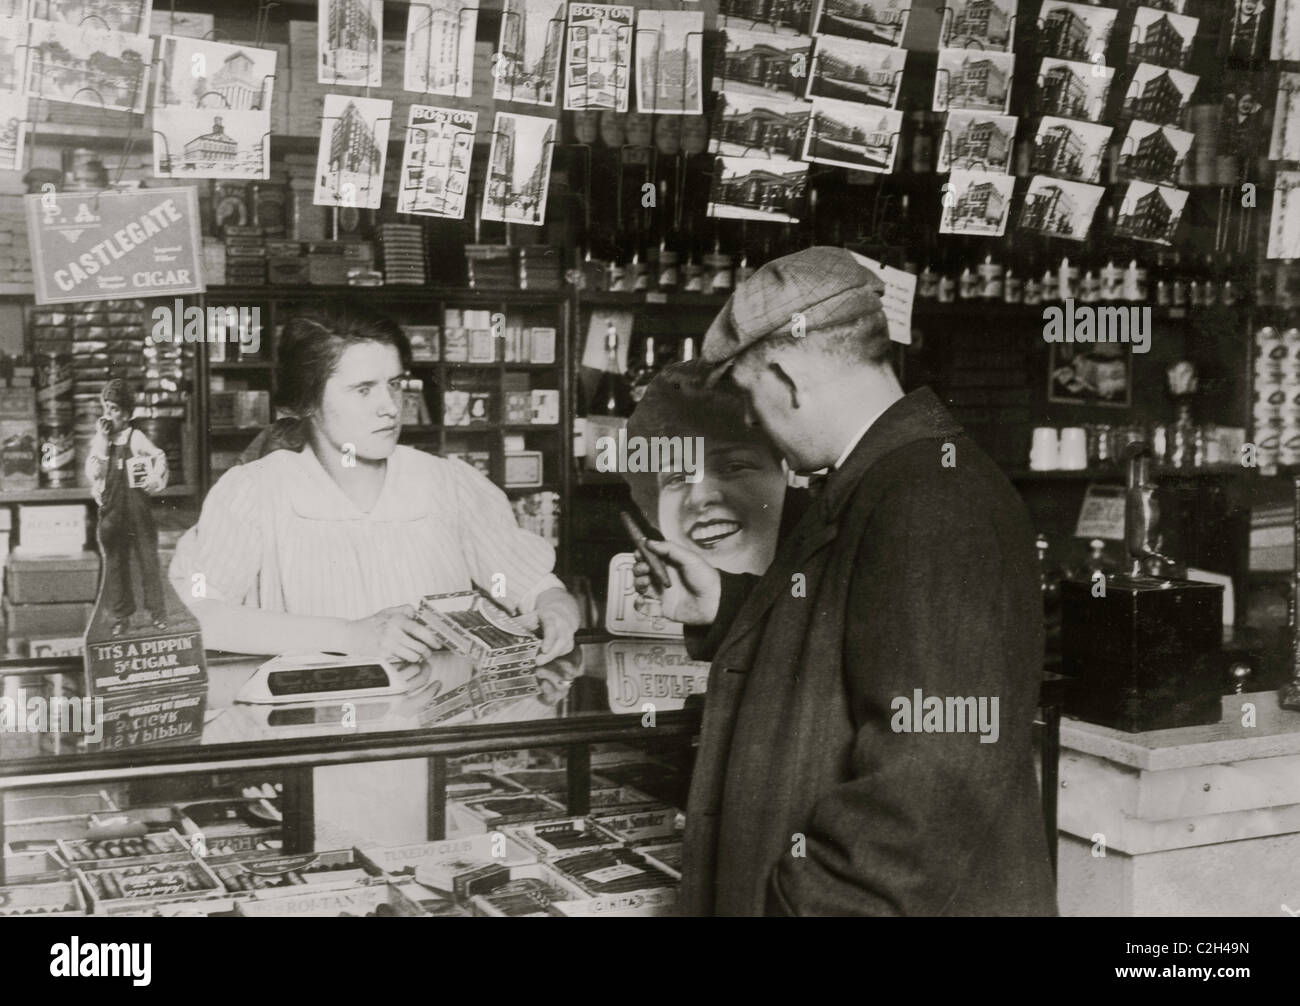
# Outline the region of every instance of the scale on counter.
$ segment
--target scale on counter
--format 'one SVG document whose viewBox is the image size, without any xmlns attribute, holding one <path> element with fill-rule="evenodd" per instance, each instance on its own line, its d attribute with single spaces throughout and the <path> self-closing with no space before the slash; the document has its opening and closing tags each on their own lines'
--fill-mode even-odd
<svg viewBox="0 0 1300 1006">
<path fill-rule="evenodd" d="M 409 682 L 394 668 L 382 659 L 352 659 L 337 653 L 310 653 L 278 656 L 260 665 L 252 676 L 240 689 L 236 697 L 237 702 L 263 705 L 270 704 L 305 703 L 321 700 L 346 700 L 406 694 L 416 686 L 416 681 Z"/>
</svg>

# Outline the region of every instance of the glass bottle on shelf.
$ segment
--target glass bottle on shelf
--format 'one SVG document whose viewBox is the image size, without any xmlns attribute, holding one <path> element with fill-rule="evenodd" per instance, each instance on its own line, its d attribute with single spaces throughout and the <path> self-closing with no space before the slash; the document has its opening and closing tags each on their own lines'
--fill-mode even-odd
<svg viewBox="0 0 1300 1006">
<path fill-rule="evenodd" d="M 1088 256 L 1081 261 L 1080 265 L 1081 275 L 1076 295 L 1081 303 L 1094 304 L 1101 300 L 1101 279 L 1098 265 L 1092 256 Z"/>
<path fill-rule="evenodd" d="M 948 242 L 941 260 L 938 283 L 938 303 L 954 303 L 957 297 L 957 279 L 954 271 L 955 263 L 951 242 Z"/>
<path fill-rule="evenodd" d="M 1004 267 L 997 254 L 997 250 L 994 244 L 990 242 L 986 245 L 985 252 L 978 267 L 979 294 L 985 301 L 1001 301 L 1003 297 L 1003 290 L 1005 279 L 1005 272 Z"/>
<path fill-rule="evenodd" d="M 1024 278 L 1022 270 L 1022 260 L 1020 256 L 1013 254 L 1008 257 L 1002 284 L 1003 302 L 1007 304 L 1021 304 L 1024 300 Z"/>
<path fill-rule="evenodd" d="M 1219 294 L 1218 298 L 1220 303 L 1226 307 L 1234 307 L 1240 299 L 1240 290 L 1237 284 L 1236 267 L 1233 254 L 1229 251 L 1220 276 Z"/>
<path fill-rule="evenodd" d="M 1063 301 L 1077 298 L 1079 294 L 1080 271 L 1077 257 L 1073 259 L 1068 255 L 1062 257 L 1058 270 L 1058 276 L 1056 300 Z"/>
<path fill-rule="evenodd" d="M 680 353 L 678 357 L 678 362 L 688 362 L 696 358 L 695 337 L 688 336 L 683 339 Z"/>
<path fill-rule="evenodd" d="M 619 338 L 617 329 L 612 321 L 607 324 L 605 341 L 606 355 L 605 367 L 598 379 L 588 411 L 588 415 L 623 417 L 630 415 L 634 405 L 627 379 L 619 366 L 618 352 Z"/>
<path fill-rule="evenodd" d="M 1050 259 L 1045 259 L 1045 267 L 1040 277 L 1041 301 L 1044 305 L 1060 301 L 1060 287 L 1059 283 L 1060 269 L 1051 264 Z"/>
<path fill-rule="evenodd" d="M 939 274 L 935 268 L 936 248 L 933 240 L 927 240 L 924 256 L 924 263 L 918 278 L 917 287 L 917 298 L 924 300 L 934 300 L 938 297 Z"/>
<path fill-rule="evenodd" d="M 1222 275 L 1218 264 L 1212 255 L 1206 254 L 1204 258 L 1204 264 L 1202 272 L 1203 282 L 1201 306 L 1206 307 L 1215 307 L 1220 303 L 1222 280 Z"/>
<path fill-rule="evenodd" d="M 1178 251 L 1174 251 L 1169 267 L 1171 274 L 1170 282 L 1171 298 L 1170 305 L 1175 308 L 1186 308 L 1188 304 L 1189 277 L 1185 271 L 1181 255 Z"/>
<path fill-rule="evenodd" d="M 980 293 L 979 284 L 979 277 L 968 242 L 962 241 L 958 250 L 958 279 L 957 296 L 959 300 L 970 300 L 977 299 Z"/>
<path fill-rule="evenodd" d="M 1025 273 L 1023 285 L 1023 304 L 1030 306 L 1037 306 L 1043 303 L 1043 295 L 1042 276 L 1038 269 L 1038 260 L 1032 256 L 1025 259 Z"/>
<path fill-rule="evenodd" d="M 648 385 L 657 371 L 655 341 L 653 336 L 646 336 L 641 362 L 632 369 L 629 376 L 631 400 L 635 403 L 639 403 L 644 395 Z"/>
<path fill-rule="evenodd" d="M 1163 307 L 1170 307 L 1173 303 L 1173 287 L 1171 269 L 1171 255 L 1163 250 L 1156 253 L 1155 264 L 1154 289 L 1154 298 L 1156 306 Z"/>
</svg>

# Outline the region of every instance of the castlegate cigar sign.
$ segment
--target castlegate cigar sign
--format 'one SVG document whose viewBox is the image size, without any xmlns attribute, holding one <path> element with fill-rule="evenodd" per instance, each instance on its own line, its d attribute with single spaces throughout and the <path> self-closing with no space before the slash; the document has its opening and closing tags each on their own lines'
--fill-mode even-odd
<svg viewBox="0 0 1300 1006">
<path fill-rule="evenodd" d="M 25 197 L 37 303 L 43 304 L 198 293 L 205 291 L 201 266 L 201 242 L 196 192 L 191 186 L 121 192 L 33 194 Z"/>
</svg>

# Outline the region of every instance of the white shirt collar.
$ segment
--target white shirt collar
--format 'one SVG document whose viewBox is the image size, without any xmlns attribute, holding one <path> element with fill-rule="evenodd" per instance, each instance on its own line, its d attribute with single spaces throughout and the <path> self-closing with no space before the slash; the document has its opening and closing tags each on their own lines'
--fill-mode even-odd
<svg viewBox="0 0 1300 1006">
<path fill-rule="evenodd" d="M 859 430 L 849 442 L 838 459 L 832 467 L 832 471 L 840 469 L 871 427 L 890 406 L 886 406 L 875 413 Z"/>
</svg>

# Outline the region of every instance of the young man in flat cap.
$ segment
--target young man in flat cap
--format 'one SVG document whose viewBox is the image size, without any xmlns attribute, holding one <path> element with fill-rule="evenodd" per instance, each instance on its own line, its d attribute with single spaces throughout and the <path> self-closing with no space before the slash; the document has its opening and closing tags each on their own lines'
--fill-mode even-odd
<svg viewBox="0 0 1300 1006">
<path fill-rule="evenodd" d="M 874 276 L 843 249 L 816 247 L 768 263 L 738 288 L 705 337 L 702 357 L 745 395 L 748 410 L 798 473 L 831 470 L 808 511 L 781 543 L 772 565 L 761 578 L 719 573 L 691 551 L 664 541 L 651 546 L 670 566 L 673 584 L 663 597 L 665 615 L 701 628 L 692 643 L 698 656 L 713 657 L 700 744 L 688 807 L 681 902 L 684 913 L 706 915 L 1051 915 L 1057 910 L 1030 740 L 1042 671 L 1043 629 L 1033 541 L 1024 506 L 1006 478 L 958 426 L 928 387 L 904 395 L 888 361 L 889 339 Z M 637 589 L 655 591 L 641 563 Z"/>
</svg>

